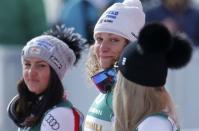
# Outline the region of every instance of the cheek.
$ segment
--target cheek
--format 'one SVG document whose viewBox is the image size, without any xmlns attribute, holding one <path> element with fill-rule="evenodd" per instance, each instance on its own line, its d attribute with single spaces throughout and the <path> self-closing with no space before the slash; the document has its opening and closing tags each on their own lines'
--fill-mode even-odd
<svg viewBox="0 0 199 131">
<path fill-rule="evenodd" d="M 26 82 L 28 78 L 28 71 L 24 70 L 23 69 L 22 74 L 23 78 L 25 81 Z"/>
<path fill-rule="evenodd" d="M 48 69 L 46 72 L 45 70 L 42 74 L 41 72 L 40 79 L 44 80 L 43 81 L 44 85 L 48 85 L 48 84 L 50 77 L 50 71 Z"/>
<path fill-rule="evenodd" d="M 113 49 L 114 53 L 115 51 L 115 56 L 119 57 L 123 50 L 125 46 L 119 46 Z"/>
<path fill-rule="evenodd" d="M 45 74 L 47 75 L 43 76 L 44 80 L 46 84 L 48 83 L 50 78 L 50 73 L 49 75 Z"/>
</svg>

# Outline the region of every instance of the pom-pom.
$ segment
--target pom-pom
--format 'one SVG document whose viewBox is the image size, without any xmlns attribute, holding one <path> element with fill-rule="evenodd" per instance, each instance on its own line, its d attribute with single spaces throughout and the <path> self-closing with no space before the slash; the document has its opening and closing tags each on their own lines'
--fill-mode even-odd
<svg viewBox="0 0 199 131">
<path fill-rule="evenodd" d="M 183 34 L 179 35 L 177 35 L 173 37 L 173 45 L 171 49 L 169 51 L 167 55 L 167 63 L 169 68 L 171 68 L 175 69 L 180 68 L 184 66 L 190 61 L 192 54 L 192 45 L 190 40 L 186 38 L 187 37 Z"/>
<path fill-rule="evenodd" d="M 70 48 L 73 50 L 76 56 L 76 60 L 74 64 L 76 64 L 80 58 L 81 56 L 81 52 L 86 46 L 86 39 L 82 38 L 80 34 L 78 33 L 74 33 L 74 28 L 68 28 L 64 25 L 56 25 L 52 27 L 52 29 L 44 33 L 45 35 L 49 35 L 53 36 L 66 43 L 69 47 Z"/>
<path fill-rule="evenodd" d="M 124 0 L 123 3 L 124 4 L 127 6 L 132 7 L 138 8 L 142 10 L 143 10 L 142 4 L 141 4 L 140 0 Z"/>
<path fill-rule="evenodd" d="M 168 29 L 166 27 L 159 23 L 150 23 L 152 24 L 145 25 L 143 29 L 141 29 L 138 39 L 138 42 L 142 48 L 144 52 L 155 53 L 163 53 L 167 52 L 169 48 L 170 48 L 172 44 L 171 39 L 172 38 L 170 33 Z"/>
</svg>

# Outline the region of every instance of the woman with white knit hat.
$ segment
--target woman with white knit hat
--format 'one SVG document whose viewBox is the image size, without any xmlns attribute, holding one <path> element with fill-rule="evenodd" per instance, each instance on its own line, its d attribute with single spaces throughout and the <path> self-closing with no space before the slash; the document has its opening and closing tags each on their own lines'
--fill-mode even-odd
<svg viewBox="0 0 199 131">
<path fill-rule="evenodd" d="M 84 41 L 79 34 L 73 32 L 73 28 L 67 28 L 63 26 L 56 26 L 55 28 L 44 34 L 39 36 L 32 39 L 26 44 L 22 50 L 21 58 L 23 71 L 23 78 L 19 82 L 17 86 L 18 91 L 18 95 L 13 98 L 8 107 L 8 112 L 9 116 L 13 121 L 19 128 L 19 131 L 81 131 L 82 120 L 83 118 L 81 114 L 67 99 L 64 93 L 64 88 L 62 84 L 62 81 L 67 71 L 76 63 L 77 63 L 80 57 L 80 54 L 83 48 Z"/>
<path fill-rule="evenodd" d="M 126 0 L 122 3 L 116 3 L 111 6 L 102 14 L 94 28 L 94 38 L 95 42 L 90 48 L 90 52 L 89 57 L 86 64 L 87 64 L 88 77 L 93 81 L 97 88 L 100 92 L 96 99 L 94 101 L 89 110 L 85 120 L 84 131 L 111 131 L 112 121 L 113 116 L 112 105 L 112 94 L 113 88 L 115 81 L 116 72 L 113 67 L 117 61 L 124 47 L 130 42 L 136 41 L 138 33 L 145 23 L 145 14 L 144 14 L 141 2 L 138 0 Z"/>
</svg>

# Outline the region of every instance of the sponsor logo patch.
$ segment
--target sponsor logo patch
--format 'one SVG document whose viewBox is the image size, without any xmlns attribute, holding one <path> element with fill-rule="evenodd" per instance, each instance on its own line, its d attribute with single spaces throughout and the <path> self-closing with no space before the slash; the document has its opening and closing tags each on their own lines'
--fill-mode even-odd
<svg viewBox="0 0 199 131">
<path fill-rule="evenodd" d="M 50 59 L 57 67 L 59 69 L 63 68 L 62 67 L 62 64 L 61 63 L 55 56 L 51 56 Z"/>
<path fill-rule="evenodd" d="M 40 54 L 41 53 L 41 49 L 37 47 L 31 47 L 29 50 L 31 54 Z"/>
<path fill-rule="evenodd" d="M 106 13 L 104 17 L 104 18 L 101 19 L 99 23 L 104 23 L 102 22 L 109 23 L 113 23 L 114 21 L 115 20 L 116 20 L 119 13 L 120 12 L 112 10 L 107 12 Z"/>
<path fill-rule="evenodd" d="M 54 46 L 49 42 L 45 40 L 37 40 L 36 43 L 37 45 L 48 50 L 51 50 Z"/>
<path fill-rule="evenodd" d="M 53 115 L 49 114 L 45 117 L 45 120 L 50 127 L 54 130 L 58 130 L 60 128 L 60 124 L 59 123 L 55 118 Z"/>
</svg>

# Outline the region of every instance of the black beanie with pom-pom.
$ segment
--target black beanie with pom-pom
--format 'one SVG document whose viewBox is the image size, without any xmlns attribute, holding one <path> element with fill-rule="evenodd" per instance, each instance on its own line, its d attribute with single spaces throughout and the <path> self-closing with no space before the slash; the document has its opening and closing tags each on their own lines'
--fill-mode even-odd
<svg viewBox="0 0 199 131">
<path fill-rule="evenodd" d="M 160 87 L 165 84 L 168 70 L 168 68 L 176 69 L 184 66 L 188 63 L 191 58 L 192 50 L 191 42 L 183 35 L 174 35 L 176 36 L 171 35 L 167 28 L 163 25 L 159 23 L 153 23 L 146 25 L 142 28 L 138 37 L 138 42 L 128 44 L 123 51 L 118 62 L 118 67 L 121 72 L 125 78 L 141 85 L 152 87 Z"/>
</svg>

